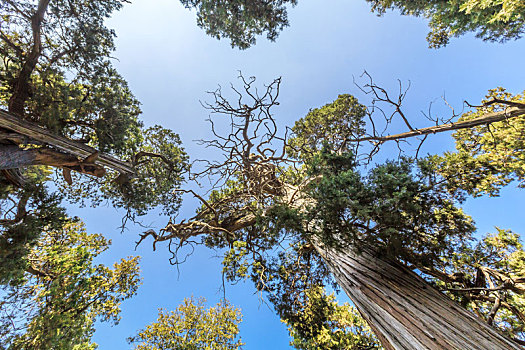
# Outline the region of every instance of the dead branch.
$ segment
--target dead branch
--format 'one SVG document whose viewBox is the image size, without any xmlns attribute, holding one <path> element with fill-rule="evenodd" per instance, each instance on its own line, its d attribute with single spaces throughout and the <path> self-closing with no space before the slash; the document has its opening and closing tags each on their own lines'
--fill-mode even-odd
<svg viewBox="0 0 525 350">
<path fill-rule="evenodd" d="M 385 136 L 369 136 L 362 138 L 349 140 L 353 142 L 376 141 L 383 143 L 388 141 L 399 140 L 419 136 L 424 136 L 449 131 L 472 128 L 477 126 L 488 125 L 518 117 L 525 115 L 525 107 L 518 108 L 517 106 L 503 111 L 489 113 L 473 119 L 463 121 L 459 121 L 455 123 L 443 124 L 435 126 L 408 131 L 403 133 Z"/>
<path fill-rule="evenodd" d="M 405 90 L 399 80 L 399 90 L 394 97 L 384 88 L 375 83 L 369 73 L 365 71 L 361 76 L 366 79 L 366 83 L 361 86 L 354 81 L 355 85 L 365 94 L 371 97 L 368 109 L 368 120 L 370 127 L 368 133 L 363 137 L 348 138 L 348 142 L 369 144 L 370 148 L 364 156 L 370 160 L 380 149 L 385 142 L 395 142 L 400 154 L 404 153 L 401 142 L 408 143 L 409 139 L 414 138 L 418 140 L 415 156 L 417 158 L 424 143 L 429 135 L 445 132 L 471 128 L 478 126 L 489 126 L 496 123 L 525 115 L 525 104 L 523 103 L 495 98 L 479 106 L 472 105 L 465 101 L 465 105 L 471 108 L 486 108 L 498 104 L 506 107 L 502 110 L 489 112 L 478 117 L 468 120 L 461 120 L 460 115 L 456 113 L 453 107 L 443 97 L 444 103 L 453 111 L 449 117 L 433 117 L 430 103 L 428 112 L 422 114 L 435 125 L 422 128 L 414 128 L 412 122 L 403 111 L 402 104 L 407 94 L 410 84 Z M 393 134 L 387 134 L 398 117 L 408 130 L 404 132 Z"/>
</svg>

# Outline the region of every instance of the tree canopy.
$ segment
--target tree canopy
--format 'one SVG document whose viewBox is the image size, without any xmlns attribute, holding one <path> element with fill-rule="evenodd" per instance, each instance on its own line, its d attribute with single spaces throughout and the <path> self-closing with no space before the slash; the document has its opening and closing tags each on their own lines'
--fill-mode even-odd
<svg viewBox="0 0 525 350">
<path fill-rule="evenodd" d="M 443 0 L 421 1 L 377 0 L 366 0 L 372 4 L 373 11 L 382 14 L 391 9 L 399 10 L 404 15 L 420 16 L 429 19 L 429 26 L 431 30 L 427 37 L 429 47 L 438 48 L 447 45 L 452 37 L 457 37 L 472 32 L 479 38 L 486 41 L 503 42 L 521 37 L 525 28 L 525 5 L 522 1 L 508 0 L 499 1 L 491 0 L 472 0 L 450 1 Z"/>
<path fill-rule="evenodd" d="M 30 251 L 27 266 L 23 278 L 13 285 L 3 287 L 0 303 L 2 311 L 0 318 L 0 338 L 5 349 L 93 349 L 97 346 L 91 342 L 95 320 L 119 323 L 120 303 L 135 294 L 140 283 L 138 257 L 129 257 L 114 264 L 112 268 L 93 262 L 96 257 L 109 248 L 110 242 L 99 234 L 88 234 L 82 223 L 70 221 L 61 228 L 45 230 L 35 246 Z"/>
<path fill-rule="evenodd" d="M 136 172 L 135 176 L 114 181 L 118 174 L 110 170 L 101 179 L 73 180 L 66 176 L 66 181 L 77 185 L 63 187 L 71 199 L 78 201 L 85 197 L 91 198 L 95 203 L 108 199 L 114 205 L 129 210 L 131 215 L 141 215 L 152 207 L 163 206 L 170 214 L 177 206 L 176 196 L 167 196 L 180 183 L 186 157 L 176 134 L 159 126 L 145 128 L 138 118 L 141 112 L 139 103 L 130 90 L 126 82 L 111 64 L 115 33 L 104 25 L 104 21 L 115 11 L 122 7 L 123 1 L 77 1 L 59 2 L 42 0 L 36 4 L 31 1 L 9 1 L 2 4 L 0 9 L 3 20 L 1 47 L 2 53 L 0 103 L 12 113 L 46 128 L 54 133 L 93 147 L 100 152 L 110 153 L 132 163 Z"/>
<path fill-rule="evenodd" d="M 202 0 L 181 0 L 181 3 L 188 8 L 196 9 L 197 13 L 197 25 L 205 30 L 207 34 L 218 39 L 225 38 L 230 39 L 232 47 L 237 47 L 241 49 L 245 49 L 255 44 L 257 35 L 265 34 L 269 40 L 274 41 L 277 37 L 280 31 L 289 24 L 287 16 L 287 5 L 293 6 L 297 4 L 297 0 L 278 0 L 266 1 L 262 0 L 246 1 L 230 0 L 224 1 Z"/>
<path fill-rule="evenodd" d="M 406 91 L 393 98 L 371 80 L 361 91 L 372 98 L 371 103 L 360 102 L 356 97 L 345 93 L 329 104 L 311 110 L 283 134 L 279 133 L 272 109 L 277 105 L 281 78 L 258 90 L 254 78 L 240 77 L 242 89 L 235 89 L 237 101 L 226 100 L 220 89 L 212 93 L 212 102 L 205 105 L 212 113 L 229 117 L 228 134 L 221 134 L 212 122 L 213 139 L 202 143 L 223 152 L 224 161 L 204 160 L 204 168 L 190 167 L 178 134 L 161 126 L 145 126 L 140 120 L 140 104 L 112 64 L 115 33 L 104 24 L 127 0 L 100 1 L 7 0 L 0 4 L 0 94 L 1 120 L 9 119 L 47 135 L 44 139 L 5 123 L 0 125 L 0 282 L 3 287 L 0 338 L 7 348 L 94 349 L 91 338 L 96 320 L 119 322 L 120 302 L 136 294 L 139 279 L 138 258 L 123 259 L 111 269 L 92 261 L 110 245 L 102 235 L 88 235 L 80 222 L 65 215 L 63 200 L 80 206 L 109 204 L 125 210 L 123 225 L 157 208 L 171 220 L 159 233 L 150 229 L 142 235 L 138 243 L 152 236 L 154 245 L 167 241 L 175 265 L 182 250 L 194 244 L 203 244 L 223 254 L 223 278 L 233 283 L 250 278 L 258 292 L 265 296 L 289 330 L 296 349 L 378 349 L 392 345 L 362 303 L 338 305 L 327 289 L 344 289 L 333 267 L 352 255 L 370 258 L 361 264 L 364 269 L 384 264 L 421 283 L 423 289 L 438 290 L 487 323 L 479 327 L 504 344 L 525 345 L 525 253 L 518 234 L 501 227 L 481 238 L 473 220 L 461 208 L 467 196 L 498 195 L 501 188 L 516 181 L 523 187 L 523 119 L 525 104 L 523 95 L 512 95 L 502 88 L 492 89 L 478 107 L 469 105 L 470 111 L 422 129 L 414 128 L 401 107 Z M 429 47 L 445 47 L 451 38 L 471 33 L 484 40 L 502 42 L 521 37 L 524 28 L 525 6 L 521 1 L 422 1 L 367 0 L 378 15 L 392 9 L 430 20 Z M 203 300 L 188 299 L 174 312 L 159 310 L 159 319 L 129 339 L 138 349 L 177 348 L 239 349 L 242 345 L 239 334 L 240 311 L 226 302 L 206 310 Z M 229 38 L 233 47 L 248 49 L 262 33 L 272 42 L 288 24 L 287 9 L 296 5 L 297 0 L 241 1 L 180 0 L 185 7 L 197 10 L 197 24 L 216 39 Z M 418 152 L 429 134 L 455 130 L 456 151 L 422 157 Z M 193 194 L 202 203 L 194 217 L 175 222 L 182 192 Z M 191 179 L 211 178 L 216 184 L 207 195 L 179 188 L 189 170 Z M 401 156 L 379 162 L 375 156 L 387 142 L 397 143 Z M 422 141 L 414 154 L 405 154 L 400 141 L 418 138 Z M 409 131 L 389 134 L 394 119 Z M 367 281 L 358 281 L 354 287 L 368 289 Z M 59 145 L 48 137 L 67 142 Z"/>
<path fill-rule="evenodd" d="M 133 220 L 155 208 L 161 208 L 165 214 L 171 215 L 178 210 L 179 198 L 173 191 L 181 183 L 187 159 L 177 134 L 160 126 L 145 127 L 139 119 L 140 104 L 111 63 L 115 33 L 103 23 L 115 11 L 119 10 L 125 1 L 43 1 L 7 1 L 0 4 L 2 23 L 0 30 L 0 105 L 23 123 L 30 123 L 75 144 L 88 147 L 93 153 L 82 159 L 68 148 L 30 137 L 16 130 L 0 128 L 0 141 L 3 159 L 15 160 L 1 166 L 0 211 L 3 249 L 0 253 L 6 273 L 0 279 L 9 281 L 23 266 L 24 255 L 45 227 L 58 228 L 63 220 L 62 200 L 66 199 L 78 205 L 108 203 L 126 211 L 125 220 Z M 119 169 L 105 168 L 96 162 L 105 154 L 123 159 L 132 171 L 123 173 Z M 61 190 L 49 195 L 46 183 L 52 182 Z M 30 165 L 48 166 L 36 169 Z M 49 166 L 57 169 L 53 174 Z"/>
<path fill-rule="evenodd" d="M 244 345 L 238 335 L 239 331 L 238 324 L 243 320 L 239 309 L 234 307 L 226 301 L 220 302 L 215 307 L 206 308 L 204 298 L 197 299 L 188 298 L 174 311 L 159 310 L 159 315 L 157 320 L 139 332 L 134 336 L 129 338 L 129 342 L 135 345 L 134 349 L 139 350 L 184 349 L 191 350 L 196 349 L 217 350 L 234 350 L 239 349 Z"/>
<path fill-rule="evenodd" d="M 451 38 L 461 36 L 468 33 L 475 33 L 476 37 L 486 41 L 503 42 L 521 37 L 525 29 L 525 6 L 522 1 L 512 0 L 466 0 L 456 1 L 438 0 L 426 1 L 422 0 L 410 1 L 388 0 L 365 0 L 370 4 L 373 11 L 381 15 L 392 9 L 397 10 L 403 15 L 423 17 L 429 20 L 430 31 L 427 37 L 429 47 L 434 48 L 442 47 L 448 44 Z M 231 40 L 231 45 L 245 49 L 255 44 L 257 35 L 266 33 L 268 39 L 274 41 L 282 29 L 289 25 L 287 17 L 287 4 L 293 6 L 297 4 L 298 0 L 246 1 L 231 0 L 225 1 L 195 0 L 180 0 L 187 7 L 197 9 L 197 23 L 210 35 L 218 39 L 227 38 Z"/>
</svg>

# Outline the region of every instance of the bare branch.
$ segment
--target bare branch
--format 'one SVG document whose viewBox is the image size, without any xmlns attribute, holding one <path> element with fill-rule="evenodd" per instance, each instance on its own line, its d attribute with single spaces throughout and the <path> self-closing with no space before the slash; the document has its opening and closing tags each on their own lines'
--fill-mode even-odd
<svg viewBox="0 0 525 350">
<path fill-rule="evenodd" d="M 370 136 L 362 138 L 349 140 L 353 142 L 376 141 L 383 143 L 389 141 L 405 139 L 413 137 L 434 134 L 449 131 L 471 128 L 482 125 L 486 125 L 518 117 L 525 115 L 525 108 L 510 108 L 504 111 L 488 113 L 479 117 L 473 119 L 435 126 L 412 130 L 407 132 L 386 136 Z"/>
</svg>

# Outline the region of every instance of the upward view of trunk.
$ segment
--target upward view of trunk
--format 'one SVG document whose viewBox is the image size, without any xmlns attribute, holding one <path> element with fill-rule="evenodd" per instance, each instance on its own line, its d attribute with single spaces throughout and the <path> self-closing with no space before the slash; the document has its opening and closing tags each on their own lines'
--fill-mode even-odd
<svg viewBox="0 0 525 350">
<path fill-rule="evenodd" d="M 317 250 L 323 257 L 340 286 L 355 304 L 361 314 L 367 321 L 386 349 L 391 350 L 440 350 L 444 349 L 463 350 L 498 350 L 523 349 L 515 343 L 500 334 L 472 313 L 466 310 L 430 285 L 414 272 L 395 262 L 387 260 L 370 252 L 365 251 L 358 254 L 350 249 L 343 252 L 324 248 L 319 244 L 314 243 Z"/>
</svg>

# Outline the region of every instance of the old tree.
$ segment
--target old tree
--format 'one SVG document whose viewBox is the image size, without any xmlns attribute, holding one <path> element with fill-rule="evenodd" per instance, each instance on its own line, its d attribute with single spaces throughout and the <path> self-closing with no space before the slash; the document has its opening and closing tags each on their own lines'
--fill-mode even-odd
<svg viewBox="0 0 525 350">
<path fill-rule="evenodd" d="M 315 338 L 327 330 L 333 348 L 351 346 L 366 348 L 378 343 L 366 334 L 366 330 L 338 324 L 329 310 L 334 310 L 321 288 L 335 281 L 347 293 L 386 349 L 518 349 L 524 342 L 524 252 L 516 234 L 502 229 L 478 242 L 473 239 L 474 223 L 458 206 L 467 194 L 492 193 L 514 179 L 523 180 L 523 117 L 525 110 L 522 96 L 512 96 L 502 90 L 491 91 L 486 101 L 457 120 L 449 120 L 430 128 L 414 129 L 402 110 L 403 90 L 396 100 L 370 79 L 363 90 L 372 97 L 371 108 L 367 108 L 350 95 L 341 95 L 333 103 L 311 111 L 282 136 L 278 135 L 272 109 L 277 103 L 280 80 L 273 81 L 260 95 L 254 85 L 254 79 L 241 78 L 243 89 L 233 89 L 238 96 L 232 104 L 218 90 L 213 93 L 214 101 L 207 106 L 212 113 L 229 116 L 231 132 L 223 135 L 216 130 L 225 130 L 212 121 L 215 139 L 204 143 L 224 151 L 224 161 L 205 161 L 203 169 L 193 174 L 196 179 L 207 177 L 218 183 L 207 199 L 191 191 L 203 203 L 195 217 L 183 222 L 171 222 L 160 232 L 146 231 L 140 241 L 152 237 L 155 245 L 166 240 L 176 261 L 186 245 L 203 243 L 210 247 L 225 249 L 224 274 L 229 281 L 251 277 L 258 290 L 266 293 L 283 320 L 289 324 L 297 344 L 303 348 L 315 348 Z M 383 164 L 374 163 L 373 157 L 383 145 L 418 136 L 422 142 L 430 134 L 454 129 L 459 151 L 424 158 L 403 156 Z M 405 124 L 409 131 L 393 135 L 378 132 L 397 118 Z M 305 323 L 305 314 L 313 302 L 318 304 Z"/>
<path fill-rule="evenodd" d="M 59 206 L 63 194 L 72 202 L 81 203 L 87 200 L 96 205 L 105 202 L 126 210 L 126 217 L 132 219 L 155 207 L 164 207 L 168 215 L 177 209 L 178 199 L 171 192 L 180 182 L 186 158 L 176 134 L 159 126 L 145 128 L 138 118 L 140 111 L 139 104 L 130 91 L 126 83 L 111 65 L 110 55 L 114 48 L 114 32 L 104 26 L 104 20 L 123 5 L 121 1 L 42 1 L 36 3 L 32 1 L 6 1 L 0 4 L 2 23 L 0 30 L 0 103 L 9 113 L 1 112 L 0 135 L 1 170 L 0 209 L 2 230 L 1 251 L 2 281 L 10 282 L 27 262 L 21 261 L 42 230 L 67 220 Z M 50 195 L 44 183 L 51 179 L 62 190 Z M 55 175 L 50 171 L 51 167 L 58 170 Z"/>
</svg>

